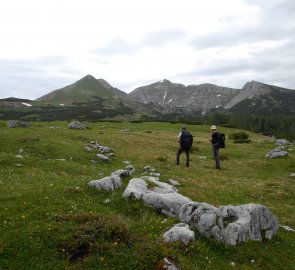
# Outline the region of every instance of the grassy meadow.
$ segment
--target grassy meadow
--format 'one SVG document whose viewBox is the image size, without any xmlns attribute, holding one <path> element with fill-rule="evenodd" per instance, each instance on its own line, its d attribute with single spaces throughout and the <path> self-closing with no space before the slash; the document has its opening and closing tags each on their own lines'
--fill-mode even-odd
<svg viewBox="0 0 295 270">
<path fill-rule="evenodd" d="M 169 244 L 163 242 L 162 234 L 180 221 L 163 216 L 155 210 L 134 199 L 126 200 L 122 198 L 122 194 L 130 179 L 123 179 L 123 187 L 111 193 L 97 190 L 87 185 L 89 181 L 107 176 L 116 170 L 125 168 L 123 161 L 131 161 L 136 170 L 133 176 L 140 176 L 145 165 L 153 166 L 161 175 L 160 180 L 166 182 L 171 178 L 180 181 L 179 192 L 197 202 L 206 202 L 215 206 L 254 203 L 265 205 L 277 216 L 280 224 L 295 227 L 295 179 L 289 175 L 295 172 L 295 145 L 287 146 L 289 156 L 276 159 L 266 159 L 264 155 L 275 147 L 275 143 L 266 137 L 249 132 L 251 143 L 245 144 L 236 144 L 228 139 L 228 135 L 236 130 L 228 128 L 219 129 L 227 134 L 226 148 L 220 150 L 222 170 L 215 170 L 209 141 L 210 134 L 209 126 L 195 125 L 186 125 L 194 136 L 190 168 L 185 168 L 185 154 L 182 154 L 180 167 L 175 165 L 175 156 L 177 148 L 177 136 L 183 124 L 159 123 L 102 122 L 88 123 L 86 130 L 69 130 L 66 122 L 33 122 L 30 128 L 20 128 L 8 129 L 4 120 L 0 122 L 0 270 L 9 269 L 131 269 L 162 269 L 164 256 L 168 258 L 182 270 L 225 269 L 295 269 L 295 234 L 280 228 L 278 234 L 270 241 L 244 243 L 233 247 L 197 236 L 196 242 L 187 247 L 179 243 Z M 116 156 L 109 162 L 93 163 L 89 160 L 96 160 L 95 151 L 87 152 L 84 147 L 91 141 L 98 141 L 101 145 L 112 147 Z M 104 203 L 107 198 L 110 202 Z"/>
</svg>

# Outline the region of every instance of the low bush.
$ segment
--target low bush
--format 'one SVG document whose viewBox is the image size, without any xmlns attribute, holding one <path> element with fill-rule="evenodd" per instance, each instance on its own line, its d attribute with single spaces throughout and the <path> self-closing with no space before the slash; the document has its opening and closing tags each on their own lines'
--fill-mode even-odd
<svg viewBox="0 0 295 270">
<path fill-rule="evenodd" d="M 229 135 L 229 139 L 233 140 L 234 143 L 248 143 L 252 141 L 249 138 L 249 134 L 248 134 L 245 132 L 234 132 Z"/>
</svg>

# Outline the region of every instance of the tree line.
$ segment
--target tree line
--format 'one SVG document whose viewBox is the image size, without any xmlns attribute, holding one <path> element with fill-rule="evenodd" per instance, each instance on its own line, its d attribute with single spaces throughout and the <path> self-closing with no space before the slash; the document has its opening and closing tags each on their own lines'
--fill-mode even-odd
<svg viewBox="0 0 295 270">
<path fill-rule="evenodd" d="M 224 113 L 216 112 L 211 114 L 205 115 L 203 121 L 207 124 L 213 124 L 230 127 L 243 129 L 266 135 L 274 136 L 278 138 L 284 138 L 292 140 L 295 140 L 295 116 L 276 115 L 272 116 L 268 115 L 248 115 L 242 114 Z"/>
</svg>

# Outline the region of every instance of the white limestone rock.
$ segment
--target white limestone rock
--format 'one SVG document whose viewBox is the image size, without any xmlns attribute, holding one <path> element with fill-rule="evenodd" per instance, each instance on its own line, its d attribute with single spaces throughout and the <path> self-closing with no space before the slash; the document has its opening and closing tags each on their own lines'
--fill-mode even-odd
<svg viewBox="0 0 295 270">
<path fill-rule="evenodd" d="M 284 225 L 280 225 L 280 227 L 284 229 L 285 231 L 290 232 L 295 232 L 295 230 L 289 226 Z"/>
<path fill-rule="evenodd" d="M 180 186 L 180 184 L 177 180 L 171 179 L 168 180 L 168 181 L 171 185 L 176 186 Z"/>
<path fill-rule="evenodd" d="M 96 154 L 97 158 L 98 158 L 103 161 L 109 161 L 109 157 L 106 156 L 101 154 Z"/>
<path fill-rule="evenodd" d="M 233 245 L 251 240 L 261 241 L 263 238 L 270 239 L 278 232 L 278 223 L 276 217 L 265 206 L 253 204 L 248 204 L 237 206 L 222 206 L 218 208 L 205 203 L 200 203 L 194 202 L 182 206 L 179 216 L 180 220 L 190 225 L 191 228 L 196 228 L 203 237 L 212 237 L 218 241 Z"/>
<path fill-rule="evenodd" d="M 142 195 L 142 199 L 144 203 L 148 205 L 156 208 L 160 210 L 164 214 L 168 216 L 175 217 L 179 215 L 181 207 L 185 204 L 190 202 L 192 201 L 188 198 L 180 194 L 175 192 L 171 193 L 159 193 L 151 191 L 149 191 Z"/>
<path fill-rule="evenodd" d="M 112 175 L 114 176 L 108 176 L 103 178 L 99 180 L 92 180 L 88 183 L 90 187 L 91 186 L 92 186 L 100 190 L 113 191 L 116 189 L 120 188 L 122 186 L 122 182 L 121 178 L 117 175 Z"/>
<path fill-rule="evenodd" d="M 137 199 L 141 199 L 144 193 L 147 192 L 147 185 L 146 181 L 140 178 L 134 178 L 130 180 L 123 194 L 124 199 L 125 198 L 134 197 Z"/>
<path fill-rule="evenodd" d="M 288 152 L 283 150 L 285 148 L 281 147 L 278 147 L 272 150 L 264 156 L 267 158 L 276 158 L 286 156 L 288 155 Z"/>
<path fill-rule="evenodd" d="M 7 124 L 8 128 L 25 127 L 23 128 L 30 127 L 30 123 L 28 122 L 17 120 L 10 120 L 6 122 L 8 123 Z"/>
<path fill-rule="evenodd" d="M 190 230 L 188 225 L 184 223 L 180 223 L 173 226 L 173 227 L 166 232 L 164 234 L 164 241 L 167 242 L 173 242 L 180 241 L 186 246 L 195 241 L 195 235 L 194 231 Z"/>
<path fill-rule="evenodd" d="M 86 128 L 86 126 L 82 123 L 76 120 L 72 121 L 70 124 L 69 122 L 68 128 L 71 129 L 77 129 L 81 130 Z"/>
</svg>

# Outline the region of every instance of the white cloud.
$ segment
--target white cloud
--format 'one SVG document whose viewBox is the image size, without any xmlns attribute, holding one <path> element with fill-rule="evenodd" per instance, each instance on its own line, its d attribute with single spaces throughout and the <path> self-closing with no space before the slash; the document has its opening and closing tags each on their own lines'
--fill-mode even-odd
<svg viewBox="0 0 295 270">
<path fill-rule="evenodd" d="M 2 3 L 0 13 L 0 33 L 1 39 L 0 62 L 0 98 L 11 96 L 37 98 L 51 91 L 71 83 L 87 74 L 106 79 L 110 84 L 124 91 L 130 91 L 139 86 L 166 78 L 183 84 L 212 83 L 240 88 L 247 80 L 260 79 L 267 83 L 275 83 L 283 87 L 294 88 L 294 65 L 295 59 L 293 47 L 295 34 L 295 5 L 293 0 L 275 0 L 271 1 L 261 0 L 183 0 L 144 0 L 140 1 L 132 0 L 121 1 L 117 0 L 42 0 L 29 0 L 25 1 L 11 0 Z"/>
</svg>

